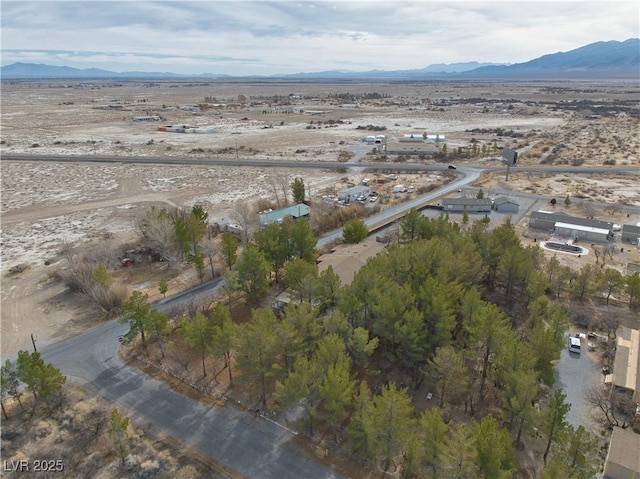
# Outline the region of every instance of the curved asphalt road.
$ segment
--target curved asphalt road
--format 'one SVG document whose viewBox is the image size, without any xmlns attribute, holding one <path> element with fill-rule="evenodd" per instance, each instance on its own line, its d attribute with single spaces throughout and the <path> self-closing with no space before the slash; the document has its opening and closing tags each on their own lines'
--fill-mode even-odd
<svg viewBox="0 0 640 479">
<path fill-rule="evenodd" d="M 43 359 L 53 363 L 67 375 L 76 377 L 92 386 L 99 394 L 124 406 L 137 421 L 151 422 L 158 428 L 216 458 L 227 466 L 250 478 L 336 478 L 340 477 L 309 456 L 293 443 L 294 434 L 256 415 L 240 411 L 233 407 L 213 407 L 205 405 L 175 392 L 163 383 L 146 375 L 136 368 L 124 364 L 117 354 L 117 336 L 128 332 L 128 325 L 111 321 L 77 336 L 63 340 L 42 350 Z"/>
</svg>

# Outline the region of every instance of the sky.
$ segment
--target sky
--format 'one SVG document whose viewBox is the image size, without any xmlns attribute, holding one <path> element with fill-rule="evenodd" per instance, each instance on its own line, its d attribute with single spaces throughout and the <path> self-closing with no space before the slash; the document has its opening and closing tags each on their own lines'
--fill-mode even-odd
<svg viewBox="0 0 640 479">
<path fill-rule="evenodd" d="M 268 75 L 335 70 L 363 71 L 419 69 L 432 64 L 469 62 L 520 63 L 548 54 L 571 50 L 598 41 L 623 40 L 640 37 L 640 4 L 637 0 L 595 1 L 582 0 L 528 1 L 509 0 L 411 1 L 360 0 L 352 1 L 273 0 L 195 1 L 46 1 L 2 0 L 0 4 L 1 22 L 1 62 L 3 66 L 16 62 L 35 63 L 82 68 L 100 68 L 116 72 L 135 71 L 191 74 Z"/>
</svg>

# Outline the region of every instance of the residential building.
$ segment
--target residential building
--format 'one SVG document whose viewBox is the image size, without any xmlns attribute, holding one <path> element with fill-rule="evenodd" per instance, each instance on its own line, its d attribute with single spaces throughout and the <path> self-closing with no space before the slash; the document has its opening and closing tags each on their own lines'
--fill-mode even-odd
<svg viewBox="0 0 640 479">
<path fill-rule="evenodd" d="M 310 215 L 310 206 L 301 203 L 290 206 L 275 210 L 270 209 L 259 213 L 260 223 L 263 227 L 264 226 L 274 223 L 281 223 L 285 217 L 290 216 L 294 218 L 307 217 Z"/>
<path fill-rule="evenodd" d="M 469 213 L 491 213 L 492 204 L 491 200 L 487 198 L 477 199 L 479 198 L 446 198 L 442 200 L 443 212 L 450 212 L 461 213 L 466 210 Z"/>
<path fill-rule="evenodd" d="M 617 342 L 612 374 L 608 375 L 605 379 L 606 382 L 617 388 L 623 388 L 633 395 L 635 401 L 640 402 L 640 330 L 633 329 L 625 327 L 620 327 L 617 332 Z"/>
<path fill-rule="evenodd" d="M 636 434 L 630 428 L 624 429 L 618 427 L 614 427 L 612 433 L 603 473 L 603 479 L 640 479 L 640 434 Z"/>
<path fill-rule="evenodd" d="M 621 231 L 621 240 L 624 242 L 628 242 L 632 244 L 640 245 L 640 225 L 635 225 L 623 224 Z"/>
<path fill-rule="evenodd" d="M 557 222 L 573 225 L 603 229 L 607 229 L 610 233 L 613 228 L 613 223 L 597 220 L 570 216 L 570 215 L 562 213 L 557 213 L 542 211 L 531 212 L 529 220 L 529 227 L 532 228 L 544 229 L 549 231 L 553 231 Z"/>
<path fill-rule="evenodd" d="M 493 202 L 493 206 L 496 211 L 502 213 L 517 213 L 520 205 L 514 200 L 504 196 L 496 198 Z"/>
<path fill-rule="evenodd" d="M 607 241 L 611 234 L 610 230 L 606 228 L 599 228 L 595 227 L 578 225 L 570 223 L 560 222 L 556 222 L 554 228 L 554 233 L 562 237 L 568 237 L 577 240 L 579 239 L 588 241 L 603 242 L 607 242 Z"/>
</svg>

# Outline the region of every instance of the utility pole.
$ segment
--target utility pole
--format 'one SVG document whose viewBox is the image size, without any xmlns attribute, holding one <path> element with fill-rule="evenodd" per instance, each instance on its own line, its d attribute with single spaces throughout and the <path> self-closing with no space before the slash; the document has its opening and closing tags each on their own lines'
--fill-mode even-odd
<svg viewBox="0 0 640 479">
<path fill-rule="evenodd" d="M 32 332 L 31 335 L 30 335 L 34 351 L 35 352 L 37 352 L 35 340 Z"/>
</svg>

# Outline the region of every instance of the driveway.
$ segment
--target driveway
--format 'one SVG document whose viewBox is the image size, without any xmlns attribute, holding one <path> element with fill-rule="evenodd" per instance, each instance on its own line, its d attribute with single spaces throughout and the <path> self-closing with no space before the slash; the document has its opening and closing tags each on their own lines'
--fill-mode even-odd
<svg viewBox="0 0 640 479">
<path fill-rule="evenodd" d="M 583 339 L 584 351 L 580 354 L 570 353 L 565 345 L 561 352 L 561 356 L 556 368 L 554 390 L 562 389 L 567 396 L 566 402 L 571 404 L 571 408 L 567 415 L 567 421 L 576 428 L 581 425 L 590 431 L 594 430 L 594 423 L 590 418 L 591 407 L 586 398 L 588 393 L 591 388 L 601 383 L 602 377 L 599 367 L 591 358 L 586 349 L 586 344 Z"/>
</svg>

